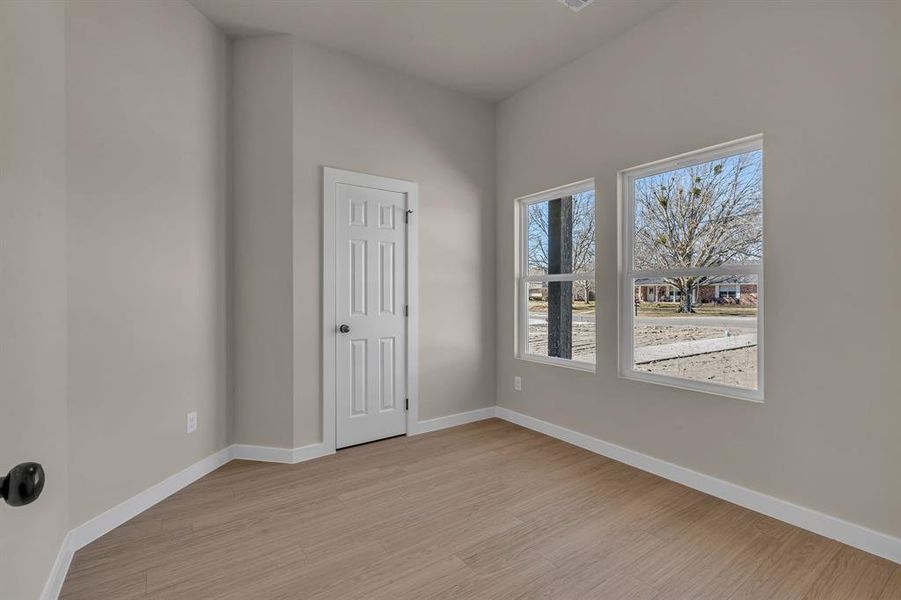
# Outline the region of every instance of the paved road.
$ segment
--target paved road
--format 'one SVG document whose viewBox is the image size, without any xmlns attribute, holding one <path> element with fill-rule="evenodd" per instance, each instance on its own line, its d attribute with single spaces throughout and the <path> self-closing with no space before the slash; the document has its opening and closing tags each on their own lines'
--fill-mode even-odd
<svg viewBox="0 0 901 600">
<path fill-rule="evenodd" d="M 640 325 L 669 325 L 698 326 L 722 328 L 733 328 L 756 329 L 757 325 L 756 317 L 752 316 L 704 316 L 688 317 L 675 316 L 671 317 L 638 317 L 634 320 Z M 546 313 L 531 312 L 530 317 L 530 324 L 544 324 L 548 321 Z M 589 323 L 595 320 L 593 314 L 573 314 L 573 323 Z"/>
<path fill-rule="evenodd" d="M 667 344 L 639 347 L 634 348 L 634 363 L 638 364 L 678 358 L 755 346 L 757 342 L 757 333 L 741 335 L 671 343 Z"/>
<path fill-rule="evenodd" d="M 756 317 L 752 316 L 701 316 L 683 317 L 679 316 L 667 317 L 640 317 L 635 318 L 636 323 L 642 325 L 682 325 L 716 327 L 738 327 L 743 328 L 756 329 L 757 323 Z"/>
</svg>

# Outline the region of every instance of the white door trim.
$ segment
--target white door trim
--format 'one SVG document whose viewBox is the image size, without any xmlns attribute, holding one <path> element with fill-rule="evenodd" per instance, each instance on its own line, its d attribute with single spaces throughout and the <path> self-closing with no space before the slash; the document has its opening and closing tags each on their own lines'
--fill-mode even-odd
<svg viewBox="0 0 901 600">
<path fill-rule="evenodd" d="M 407 326 L 406 369 L 406 386 L 409 403 L 406 418 L 407 435 L 415 434 L 418 417 L 418 250 L 417 212 L 418 206 L 418 185 L 412 182 L 360 173 L 329 167 L 323 167 L 323 245 L 322 364 L 322 442 L 326 451 L 334 452 L 336 448 L 336 388 L 335 383 L 336 333 L 336 282 L 335 278 L 336 260 L 336 185 L 343 183 L 387 190 L 407 194 L 408 222 L 406 226 L 406 304 L 408 308 Z"/>
</svg>

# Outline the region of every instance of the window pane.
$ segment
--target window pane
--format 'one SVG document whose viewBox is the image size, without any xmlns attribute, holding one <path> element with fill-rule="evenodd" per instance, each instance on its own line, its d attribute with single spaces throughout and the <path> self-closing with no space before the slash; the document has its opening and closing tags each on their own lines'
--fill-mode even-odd
<svg viewBox="0 0 901 600">
<path fill-rule="evenodd" d="M 740 264 L 760 264 L 762 252 L 762 152 L 758 150 L 636 179 L 634 183 L 634 218 L 633 269 L 665 269 L 705 267 Z"/>
<path fill-rule="evenodd" d="M 633 324 L 633 365 L 635 370 L 749 389 L 757 389 L 757 276 L 704 278 L 692 277 L 665 279 L 634 279 L 633 284 L 635 302 Z M 723 295 L 723 291 L 732 291 L 732 295 Z"/>
<path fill-rule="evenodd" d="M 593 281 L 577 281 L 573 282 L 528 282 L 528 329 L 527 350 L 528 354 L 569 359 L 584 362 L 595 363 L 595 293 Z"/>
<path fill-rule="evenodd" d="M 553 200 L 535 203 L 527 205 L 528 215 L 528 273 L 531 275 L 594 272 L 595 251 L 594 191 L 590 190 Z"/>
</svg>

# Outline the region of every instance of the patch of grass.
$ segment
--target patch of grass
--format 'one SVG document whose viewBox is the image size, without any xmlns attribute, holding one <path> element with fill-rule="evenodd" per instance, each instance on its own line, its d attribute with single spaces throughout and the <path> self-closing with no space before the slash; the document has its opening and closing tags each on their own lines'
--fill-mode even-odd
<svg viewBox="0 0 901 600">
<path fill-rule="evenodd" d="M 574 313 L 593 313 L 595 310 L 596 301 L 591 301 L 587 303 L 580 301 L 575 301 L 572 305 L 572 309 Z M 540 313 L 547 313 L 547 301 L 539 301 L 529 300 L 529 312 Z"/>
<path fill-rule="evenodd" d="M 750 306 L 723 304 L 706 303 L 693 305 L 697 315 L 704 316 L 753 316 L 757 314 L 757 308 Z M 689 317 L 693 315 L 691 313 L 678 313 L 679 304 L 675 303 L 642 303 L 638 309 L 638 316 L 682 316 Z"/>
</svg>

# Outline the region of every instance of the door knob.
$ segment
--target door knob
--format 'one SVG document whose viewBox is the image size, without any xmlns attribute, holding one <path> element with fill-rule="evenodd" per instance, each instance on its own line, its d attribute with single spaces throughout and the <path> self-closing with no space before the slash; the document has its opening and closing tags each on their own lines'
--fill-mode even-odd
<svg viewBox="0 0 901 600">
<path fill-rule="evenodd" d="M 338 329 L 340 333 L 349 333 L 350 329 L 349 325 L 345 324 L 341 324 Z"/>
<path fill-rule="evenodd" d="M 0 497 L 8 504 L 12 506 L 24 506 L 36 500 L 43 490 L 45 478 L 44 470 L 40 464 L 33 462 L 18 464 L 10 470 L 5 477 L 0 475 Z"/>
</svg>

